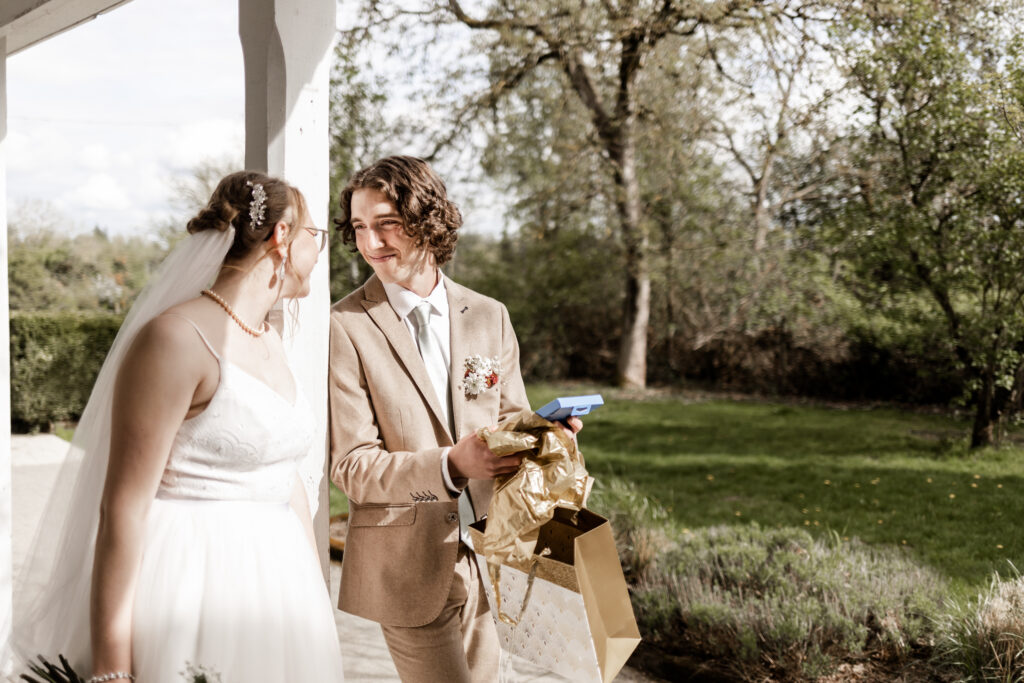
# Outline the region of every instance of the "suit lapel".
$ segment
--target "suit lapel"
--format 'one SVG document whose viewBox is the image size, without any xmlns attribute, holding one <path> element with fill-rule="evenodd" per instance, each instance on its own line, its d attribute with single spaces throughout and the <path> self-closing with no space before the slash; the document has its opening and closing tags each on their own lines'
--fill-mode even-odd
<svg viewBox="0 0 1024 683">
<path fill-rule="evenodd" d="M 384 335 L 400 361 L 411 378 L 439 424 L 443 426 L 445 433 L 449 432 L 434 389 L 421 356 L 407 328 L 389 303 L 383 286 L 374 274 L 367 282 L 364 288 L 364 298 L 361 303 L 365 310 Z"/>
<path fill-rule="evenodd" d="M 456 434 L 454 436 L 454 441 L 463 436 L 463 421 L 466 405 L 466 399 L 462 383 L 465 373 L 465 360 L 471 353 L 472 338 L 471 333 L 476 312 L 466 298 L 466 289 L 448 279 L 446 285 L 449 304 L 449 314 L 451 334 L 450 341 L 450 377 L 453 417 Z"/>
</svg>

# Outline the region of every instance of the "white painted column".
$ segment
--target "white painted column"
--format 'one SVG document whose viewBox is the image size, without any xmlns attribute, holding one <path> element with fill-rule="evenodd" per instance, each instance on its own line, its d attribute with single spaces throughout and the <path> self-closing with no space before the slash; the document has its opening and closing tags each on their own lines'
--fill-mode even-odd
<svg viewBox="0 0 1024 683">
<path fill-rule="evenodd" d="M 280 176 L 304 192 L 315 226 L 328 229 L 329 173 L 329 78 L 336 19 L 336 0 L 239 0 L 239 23 L 245 69 L 246 125 L 246 168 Z M 300 302 L 297 330 L 289 334 L 289 314 L 285 309 L 285 341 L 297 371 L 297 378 L 312 406 L 321 430 L 316 439 L 321 473 L 324 469 L 328 449 L 327 426 L 327 369 L 330 299 L 326 250 L 312 274 L 311 294 Z M 328 511 L 327 482 L 325 477 L 312 503 L 317 509 L 314 524 L 325 575 L 327 571 L 328 535 Z"/>
<path fill-rule="evenodd" d="M 8 674 L 11 664 L 9 646 L 12 624 L 12 486 L 10 432 L 10 390 L 9 316 L 6 173 L 7 98 L 6 93 L 6 70 L 7 38 L 0 34 L 0 387 L 4 388 L 0 402 L 0 674 Z"/>
</svg>

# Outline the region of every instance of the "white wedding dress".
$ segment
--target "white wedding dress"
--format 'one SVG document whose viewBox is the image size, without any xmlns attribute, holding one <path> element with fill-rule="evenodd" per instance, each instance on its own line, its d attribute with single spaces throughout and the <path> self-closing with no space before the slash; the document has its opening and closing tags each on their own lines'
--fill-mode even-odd
<svg viewBox="0 0 1024 683">
<path fill-rule="evenodd" d="M 332 607 L 321 571 L 304 529 L 289 505 L 299 459 L 309 451 L 315 427 L 311 411 L 297 385 L 294 403 L 209 349 L 220 363 L 220 382 L 205 411 L 181 424 L 149 515 L 133 614 L 133 668 L 138 680 L 147 683 L 183 683 L 186 665 L 201 666 L 220 674 L 221 683 L 333 683 L 343 681 L 342 662 Z"/>
<path fill-rule="evenodd" d="M 306 473 L 313 449 L 314 417 L 300 390 L 291 402 L 210 349 L 220 366 L 220 382 L 206 410 L 181 424 L 147 520 L 139 576 L 134 592 L 132 647 L 134 673 L 140 683 L 185 683 L 187 667 L 203 667 L 222 683 L 335 683 L 343 680 L 341 657 L 331 602 L 316 558 L 298 517 L 288 504 L 301 465 Z M 225 231 L 206 230 L 183 238 L 159 268 L 128 313 L 102 367 L 22 569 L 14 581 L 14 621 L 10 643 L 0 643 L 0 667 L 9 656 L 16 675 L 39 654 L 54 662 L 62 653 L 79 673 L 90 675 L 89 605 L 100 502 L 109 456 L 112 401 L 118 370 L 134 337 L 151 318 L 195 296 L 215 278 L 234 239 L 234 228 Z"/>
</svg>

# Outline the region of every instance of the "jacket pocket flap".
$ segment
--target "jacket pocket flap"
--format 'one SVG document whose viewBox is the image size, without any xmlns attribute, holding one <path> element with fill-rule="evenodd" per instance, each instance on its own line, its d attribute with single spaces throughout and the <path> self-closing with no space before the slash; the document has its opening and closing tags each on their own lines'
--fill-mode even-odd
<svg viewBox="0 0 1024 683">
<path fill-rule="evenodd" d="M 401 504 L 399 505 L 383 505 L 353 506 L 350 515 L 349 526 L 354 527 L 403 526 L 411 526 L 416 520 L 416 504 Z"/>
</svg>

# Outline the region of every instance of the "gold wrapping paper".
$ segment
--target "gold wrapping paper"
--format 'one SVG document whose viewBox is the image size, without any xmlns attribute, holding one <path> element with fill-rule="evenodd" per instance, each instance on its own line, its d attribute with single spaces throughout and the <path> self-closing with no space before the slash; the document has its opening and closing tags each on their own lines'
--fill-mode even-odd
<svg viewBox="0 0 1024 683">
<path fill-rule="evenodd" d="M 552 519 L 556 506 L 576 510 L 584 506 L 590 479 L 577 446 L 562 427 L 529 411 L 524 411 L 504 422 L 496 431 L 481 428 L 479 435 L 497 456 L 522 454 L 523 460 L 516 472 L 496 479 L 481 548 L 476 549 L 486 560 L 501 619 L 507 618 L 500 608 L 499 582 L 501 565 L 505 564 L 531 574 L 540 527 Z"/>
</svg>

